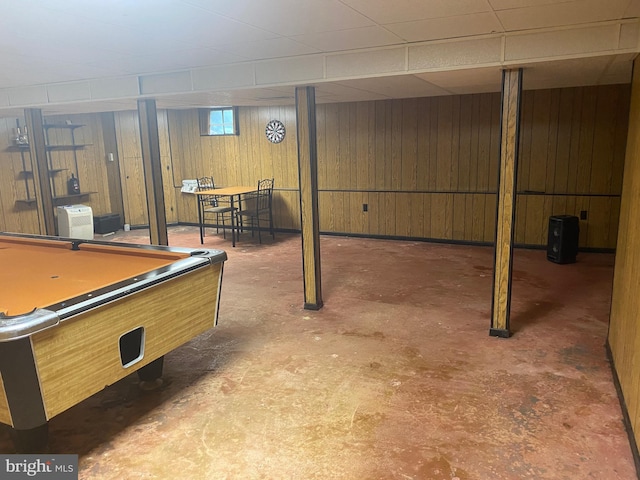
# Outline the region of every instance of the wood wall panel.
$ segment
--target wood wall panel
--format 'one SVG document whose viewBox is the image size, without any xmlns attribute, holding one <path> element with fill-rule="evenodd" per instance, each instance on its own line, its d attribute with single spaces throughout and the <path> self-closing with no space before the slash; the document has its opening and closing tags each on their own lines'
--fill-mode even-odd
<svg viewBox="0 0 640 480">
<path fill-rule="evenodd" d="M 176 183 L 173 168 L 173 163 L 171 155 L 169 126 L 168 121 L 168 114 L 166 110 L 158 110 L 158 123 L 160 150 L 164 191 L 164 198 L 166 213 L 166 219 L 167 223 L 176 223 L 178 220 L 178 214 L 176 201 L 176 197 L 181 186 L 181 182 Z"/>
<path fill-rule="evenodd" d="M 175 180 L 179 185 L 183 179 L 195 179 L 201 176 L 213 176 L 216 186 L 256 185 L 259 179 L 274 177 L 274 223 L 276 228 L 300 229 L 300 214 L 299 203 L 295 111 L 293 107 L 239 107 L 239 136 L 200 136 L 197 110 L 172 110 L 168 112 L 169 130 L 171 134 L 171 155 L 174 161 Z M 197 223 L 196 205 L 191 195 L 177 192 L 176 200 L 179 222 Z M 282 120 L 286 129 L 285 139 L 279 144 L 270 143 L 265 136 L 265 125 L 272 119 Z M 318 139 L 319 153 L 323 142 Z M 319 178 L 324 173 L 319 170 Z"/>
<path fill-rule="evenodd" d="M 120 175 L 122 183 L 122 190 L 125 215 L 124 222 L 134 226 L 149 225 L 148 214 L 140 138 L 140 129 L 137 111 L 128 111 L 115 113 L 116 132 L 118 147 L 118 156 L 120 164 Z M 158 110 L 158 127 L 161 161 L 163 169 L 163 182 L 165 206 L 168 224 L 178 222 L 179 214 L 176 197 L 182 182 L 176 183 L 172 160 L 171 143 L 169 126 L 167 110 Z"/>
<path fill-rule="evenodd" d="M 319 195 L 321 231 L 401 237 L 408 237 L 489 243 L 493 241 L 495 222 L 495 194 L 473 194 L 390 192 L 331 192 L 321 191 Z M 363 212 L 362 203 L 367 203 L 369 211 Z M 345 216 L 343 211 L 348 211 L 351 215 Z"/>
<path fill-rule="evenodd" d="M 552 194 L 597 194 L 620 195 L 624 157 L 629 97 L 629 86 L 614 85 L 610 86 L 573 88 L 524 92 L 523 99 L 523 125 L 520 144 L 521 158 L 519 173 L 518 190 Z"/>
<path fill-rule="evenodd" d="M 321 231 L 482 242 L 491 242 L 494 234 L 499 143 L 500 95 L 491 93 L 459 96 L 317 105 L 319 211 Z M 624 151 L 628 86 L 604 86 L 524 92 L 515 242 L 528 245 L 546 245 L 548 216 L 587 212 L 587 220 L 581 221 L 580 247 L 610 248 L 614 246 Z M 276 180 L 276 196 L 283 194 L 279 204 L 288 208 L 286 212 L 275 210 L 277 228 L 299 228 L 299 206 L 284 191 L 297 191 L 295 120 L 292 107 L 239 108 L 240 136 L 199 137 L 196 111 L 169 111 L 171 146 L 178 178 L 194 178 L 202 172 L 213 175 L 218 185 L 254 183 L 257 179 L 273 176 Z M 264 127 L 271 118 L 283 120 L 288 132 L 284 142 L 276 146 L 264 139 Z M 190 199 L 178 194 L 179 221 L 195 222 L 195 206 L 187 205 Z M 366 202 L 369 212 L 361 211 Z"/>
<path fill-rule="evenodd" d="M 47 123 L 62 123 L 69 121 L 84 126 L 74 130 L 74 136 L 76 144 L 86 144 L 84 148 L 77 150 L 77 165 L 78 169 L 76 173 L 79 180 L 81 191 L 94 192 L 90 196 L 82 198 L 75 202 L 91 206 L 94 216 L 109 213 L 111 202 L 109 189 L 105 187 L 107 183 L 107 162 L 105 151 L 102 126 L 100 117 L 96 115 L 71 115 L 73 116 L 46 117 Z M 71 173 L 75 171 L 72 151 L 51 152 L 52 160 L 55 154 L 65 152 L 67 173 L 54 177 L 62 181 L 61 192 L 66 193 L 66 183 Z M 50 134 L 57 134 L 62 136 L 61 141 L 66 141 L 65 137 L 69 135 L 69 130 L 49 129 Z"/>
<path fill-rule="evenodd" d="M 69 121 L 75 124 L 84 126 L 74 129 L 75 143 L 88 145 L 76 151 L 77 167 L 72 150 L 51 150 L 50 155 L 52 168 L 66 169 L 52 176 L 52 183 L 55 187 L 57 195 L 65 195 L 67 191 L 67 181 L 72 173 L 78 177 L 81 191 L 94 193 L 68 202 L 82 203 L 91 207 L 94 215 L 100 215 L 109 212 L 110 198 L 106 182 L 106 157 L 104 153 L 104 144 L 99 117 L 94 115 L 67 115 L 63 116 L 49 116 L 45 118 L 46 123 L 65 123 Z M 20 152 L 14 151 L 9 148 L 16 123 L 16 118 L 1 118 L 0 126 L 0 230 L 4 230 L 40 234 L 45 233 L 38 223 L 37 203 L 26 204 L 19 201 L 27 198 L 27 189 L 30 196 L 34 196 L 33 179 L 31 175 L 21 172 L 32 169 L 29 151 Z M 71 142 L 70 129 L 48 129 L 50 143 L 67 144 Z M 20 124 L 24 125 L 24 119 L 20 118 Z M 58 201 L 57 204 L 66 203 Z"/>
<path fill-rule="evenodd" d="M 124 202 L 124 223 L 135 225 L 148 225 L 148 214 L 145 190 L 139 126 L 137 112 L 133 111 L 117 112 L 115 117 L 116 131 L 118 146 L 118 155 L 120 163 L 120 172 Z"/>
<path fill-rule="evenodd" d="M 16 203 L 18 200 L 27 199 L 27 188 L 32 196 L 34 192 L 33 177 L 20 172 L 26 169 L 22 165 L 21 153 L 10 149 L 12 138 L 16 124 L 16 118 L 1 118 L 0 123 L 0 230 L 5 231 L 32 233 L 40 233 L 37 211 L 35 207 L 24 204 Z M 27 169 L 31 170 L 29 152 L 22 152 L 27 164 Z M 24 125 L 24 119 L 21 119 L 21 124 Z"/>
<path fill-rule="evenodd" d="M 620 213 L 619 231 L 615 265 L 608 340 L 614 368 L 617 374 L 623 398 L 628 414 L 636 444 L 640 443 L 640 363 L 637 356 L 640 351 L 640 328 L 638 324 L 638 311 L 640 311 L 640 212 L 638 205 L 640 192 L 640 72 L 635 64 L 629 123 L 629 130 Z"/>
<path fill-rule="evenodd" d="M 500 99 L 498 93 L 317 105 L 318 179 L 320 194 L 319 214 L 322 231 L 487 242 L 493 241 L 499 146 Z M 614 248 L 626 144 L 629 85 L 524 91 L 515 238 L 518 244 L 545 245 L 548 215 L 587 213 L 587 220 L 581 220 L 580 247 Z M 168 222 L 198 222 L 194 197 L 179 192 L 182 180 L 212 174 L 218 186 L 254 184 L 261 178 L 275 178 L 274 211 L 276 228 L 300 229 L 295 108 L 291 106 L 273 107 L 239 107 L 239 136 L 200 136 L 197 109 L 162 111 L 159 120 Z M 0 229 L 38 233 L 36 208 L 15 203 L 26 194 L 19 152 L 6 151 L 15 118 L 0 118 Z M 115 112 L 126 222 L 135 225 L 147 224 L 146 198 L 143 191 L 137 112 Z M 98 116 L 85 115 L 58 118 L 88 125 L 78 131 L 91 146 L 82 151 L 79 163 L 81 188 L 100 192 L 86 199 L 96 214 L 108 213 L 110 203 L 103 142 Z M 265 124 L 273 118 L 284 122 L 288 132 L 282 144 L 270 144 L 264 134 Z M 68 165 L 71 159 L 63 154 L 60 161 Z M 370 211 L 362 212 L 362 204 L 367 203 Z M 61 176 L 58 188 L 66 188 Z"/>
<path fill-rule="evenodd" d="M 320 173 L 320 190 L 428 191 L 487 191 L 490 185 L 496 186 L 497 167 L 491 161 L 498 148 L 499 98 L 496 94 L 484 94 L 476 96 L 447 97 L 356 103 L 354 116 L 354 104 L 340 104 L 322 105 L 318 107 L 319 129 Z M 363 116 L 366 110 L 371 117 L 366 121 Z M 356 150 L 354 154 L 354 134 Z"/>
</svg>

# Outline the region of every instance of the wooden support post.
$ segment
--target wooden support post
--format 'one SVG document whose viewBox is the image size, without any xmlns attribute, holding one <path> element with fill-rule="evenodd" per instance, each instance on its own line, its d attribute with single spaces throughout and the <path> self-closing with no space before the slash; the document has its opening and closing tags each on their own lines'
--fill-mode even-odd
<svg viewBox="0 0 640 480">
<path fill-rule="evenodd" d="M 163 181 L 159 139 L 156 103 L 152 98 L 137 101 L 139 119 L 142 154 L 150 233 L 150 240 L 152 245 L 168 245 L 168 236 L 166 222 L 166 216 L 163 187 Z"/>
<path fill-rule="evenodd" d="M 522 69 L 503 70 L 502 83 L 501 130 L 500 157 L 496 225 L 494 277 L 490 336 L 510 337 L 509 323 L 511 294 L 512 272 L 513 241 L 515 226 L 516 188 L 522 83 Z"/>
<path fill-rule="evenodd" d="M 42 113 L 40 109 L 30 108 L 25 110 L 25 119 L 29 134 L 29 147 L 31 158 L 31 166 L 34 180 L 35 190 L 35 196 L 37 200 L 38 210 L 38 218 L 40 226 L 40 234 L 51 235 L 56 235 L 56 228 L 53 195 L 49 170 L 43 124 Z"/>
<path fill-rule="evenodd" d="M 296 103 L 297 138 L 300 199 L 303 263 L 304 293 L 304 309 L 319 310 L 323 305 L 321 289 L 320 246 L 318 202 L 317 155 L 316 130 L 315 87 L 296 87 L 295 93 Z"/>
</svg>

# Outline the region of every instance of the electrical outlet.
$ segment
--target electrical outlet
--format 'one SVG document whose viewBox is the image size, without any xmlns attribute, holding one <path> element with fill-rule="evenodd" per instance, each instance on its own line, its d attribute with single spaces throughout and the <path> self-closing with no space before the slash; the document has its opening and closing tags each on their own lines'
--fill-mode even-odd
<svg viewBox="0 0 640 480">
<path fill-rule="evenodd" d="M 587 220 L 587 212 L 586 210 L 582 210 L 580 213 L 580 219 L 583 220 Z"/>
<path fill-rule="evenodd" d="M 363 212 L 367 212 L 368 210 L 368 204 L 364 203 L 362 207 L 363 208 Z"/>
</svg>

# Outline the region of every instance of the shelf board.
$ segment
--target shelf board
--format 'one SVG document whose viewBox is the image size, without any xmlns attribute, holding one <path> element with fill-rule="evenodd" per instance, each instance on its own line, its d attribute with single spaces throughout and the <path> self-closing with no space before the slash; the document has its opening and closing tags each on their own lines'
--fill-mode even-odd
<svg viewBox="0 0 640 480">
<path fill-rule="evenodd" d="M 78 194 L 61 195 L 53 197 L 53 201 L 60 200 L 68 199 L 70 198 L 74 198 L 86 196 L 97 193 L 98 192 L 92 191 L 88 191 L 90 192 L 82 192 Z"/>
<path fill-rule="evenodd" d="M 54 202 L 62 200 L 65 200 L 74 198 L 78 198 L 91 195 L 98 192 L 93 191 L 88 192 L 82 192 L 78 194 L 64 195 L 56 196 L 52 198 Z M 25 204 L 33 204 L 37 202 L 37 198 L 32 198 L 28 199 L 20 199 L 16 200 L 16 203 Z"/>
<path fill-rule="evenodd" d="M 43 124 L 43 128 L 47 129 L 52 128 L 60 128 L 73 129 L 77 128 L 82 127 L 85 125 L 83 124 L 75 124 L 57 123 L 53 123 L 51 124 Z"/>
<path fill-rule="evenodd" d="M 20 199 L 16 200 L 16 203 L 22 204 L 26 204 L 28 205 L 36 203 L 38 201 L 34 198 L 30 199 Z"/>
<path fill-rule="evenodd" d="M 7 147 L 7 151 L 24 151 L 29 150 L 29 144 L 21 144 L 19 145 L 11 145 Z"/>
<path fill-rule="evenodd" d="M 49 150 L 72 150 L 81 149 L 87 146 L 91 146 L 93 144 L 69 144 L 67 145 L 46 145 L 46 149 Z"/>
<path fill-rule="evenodd" d="M 52 169 L 48 170 L 48 173 L 51 175 L 57 174 L 57 173 L 68 170 L 67 168 L 62 168 L 60 169 Z M 33 171 L 29 170 L 23 170 L 18 173 L 20 173 L 26 175 L 33 175 Z"/>
</svg>

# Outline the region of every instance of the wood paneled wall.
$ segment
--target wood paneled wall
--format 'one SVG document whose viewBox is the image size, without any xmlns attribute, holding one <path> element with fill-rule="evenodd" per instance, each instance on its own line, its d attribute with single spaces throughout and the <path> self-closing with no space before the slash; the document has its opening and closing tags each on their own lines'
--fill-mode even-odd
<svg viewBox="0 0 640 480">
<path fill-rule="evenodd" d="M 16 125 L 16 118 L 1 118 L 0 123 L 0 231 L 11 231 L 38 234 L 40 230 L 37 212 L 35 206 L 20 203 L 16 201 L 26 199 L 28 195 L 34 196 L 33 177 L 22 172 L 31 169 L 31 162 L 29 152 L 21 152 L 10 149 Z M 24 119 L 20 118 L 20 124 L 24 126 Z"/>
<path fill-rule="evenodd" d="M 216 186 L 257 185 L 258 179 L 274 177 L 275 181 L 274 204 L 274 221 L 277 228 L 300 229 L 295 111 L 293 107 L 239 108 L 239 135 L 215 137 L 211 136 L 200 136 L 197 110 L 169 111 L 169 130 L 171 134 L 171 152 L 177 179 L 195 179 L 199 176 L 213 176 Z M 192 195 L 178 194 L 178 211 L 180 221 L 197 223 L 197 212 L 195 200 Z M 284 123 L 286 130 L 285 140 L 278 144 L 269 143 L 265 135 L 265 127 L 270 119 L 279 119 Z"/>
<path fill-rule="evenodd" d="M 491 243 L 494 236 L 499 146 L 500 98 L 498 93 L 472 95 L 317 105 L 317 124 L 320 227 L 323 232 L 346 233 Z M 586 213 L 587 220 L 581 220 L 580 247 L 615 248 L 626 138 L 629 86 L 622 85 L 526 91 L 523 98 L 515 242 L 527 245 L 545 245 L 549 215 Z M 212 174 L 219 185 L 255 183 L 258 178 L 276 177 L 276 225 L 280 228 L 299 228 L 294 107 L 266 108 L 239 108 L 240 136 L 200 137 L 196 111 L 169 111 L 172 153 L 177 178 L 187 179 Z M 288 133 L 283 144 L 271 145 L 264 136 L 264 126 L 272 117 L 284 121 Z M 196 222 L 195 203 L 183 195 L 178 200 L 179 220 Z"/>
<path fill-rule="evenodd" d="M 81 192 L 96 192 L 90 195 L 58 202 L 55 204 L 80 203 L 91 206 L 95 216 L 109 212 L 110 201 L 108 188 L 106 188 L 106 162 L 100 117 L 96 115 L 71 115 L 62 117 L 46 117 L 46 123 L 62 123 L 69 121 L 82 126 L 74 130 L 76 144 L 87 144 L 84 148 L 76 150 L 77 170 L 72 150 L 54 150 L 50 151 L 52 168 L 65 169 L 51 177 L 58 195 L 64 195 L 67 191 L 66 183 L 72 172 L 79 178 Z M 27 233 L 45 233 L 38 223 L 37 208 L 36 202 L 28 204 L 20 201 L 34 195 L 32 175 L 23 172 L 31 170 L 31 160 L 29 151 L 18 151 L 11 147 L 13 134 L 16 124 L 16 118 L 0 118 L 0 230 Z M 69 129 L 48 129 L 49 143 L 69 144 L 71 140 Z M 20 124 L 24 126 L 24 118 L 19 118 Z"/>
<path fill-rule="evenodd" d="M 640 350 L 640 329 L 638 323 L 638 313 L 640 309 L 640 210 L 637 205 L 640 194 L 640 72 L 636 65 L 634 69 L 633 88 L 629 121 L 629 137 L 626 153 L 624 180 L 620 213 L 620 225 L 615 266 L 608 343 L 633 432 L 636 444 L 640 443 L 640 364 L 637 357 Z"/>
<path fill-rule="evenodd" d="M 628 121 L 630 90 L 628 85 L 558 89 L 525 92 L 523 103 L 518 190 L 516 243 L 537 245 L 546 243 L 546 228 L 542 228 L 550 215 L 567 214 L 579 216 L 583 210 L 588 218 L 580 221 L 580 247 L 615 248 L 620 204 Z"/>
<path fill-rule="evenodd" d="M 493 241 L 495 218 L 495 194 L 497 183 L 500 101 L 498 93 L 474 95 L 321 105 L 318 109 L 318 145 L 321 230 L 327 231 L 378 235 L 486 242 Z"/>
<path fill-rule="evenodd" d="M 492 243 L 494 235 L 499 147 L 500 98 L 498 93 L 317 105 L 317 125 L 320 230 L 326 232 L 421 238 L 451 241 Z M 545 246 L 549 215 L 586 213 L 587 219 L 580 222 L 580 247 L 614 248 L 617 234 L 630 90 L 628 84 L 532 91 L 523 92 L 515 240 L 517 244 Z M 159 123 L 168 222 L 197 223 L 197 211 L 194 196 L 180 193 L 181 181 L 211 174 L 219 186 L 255 184 L 259 178 L 275 177 L 276 192 L 274 196 L 275 224 L 279 229 L 300 229 L 295 111 L 293 106 L 274 107 L 239 107 L 239 136 L 200 136 L 197 109 L 160 111 Z M 136 226 L 148 223 L 142 175 L 137 112 L 116 112 L 115 118 L 126 222 Z M 6 151 L 15 119 L 0 120 L 0 229 L 38 232 L 36 212 L 14 202 L 24 194 L 19 152 Z M 97 214 L 110 212 L 100 115 L 63 117 L 88 125 L 77 132 L 94 145 L 82 150 L 81 188 L 100 192 L 87 200 Z M 268 143 L 263 130 L 270 119 L 281 119 L 288 130 L 281 144 Z"/>
<path fill-rule="evenodd" d="M 124 222 L 134 226 L 148 225 L 148 214 L 140 138 L 140 128 L 137 111 L 128 111 L 115 113 L 115 122 L 122 191 L 124 199 Z M 166 110 L 158 110 L 158 126 L 160 145 L 160 153 L 163 170 L 163 182 L 167 223 L 176 223 L 178 219 L 178 211 L 176 203 L 176 191 L 169 135 L 168 115 Z"/>
</svg>

